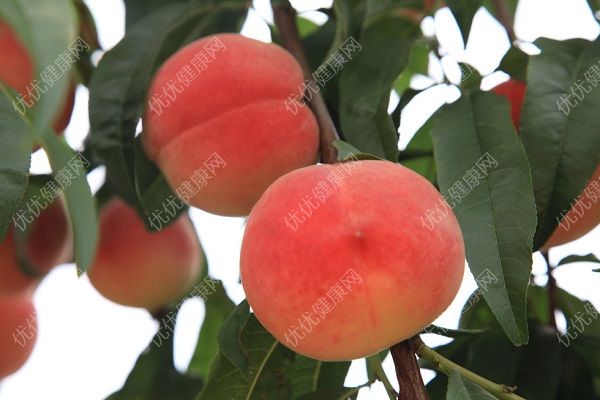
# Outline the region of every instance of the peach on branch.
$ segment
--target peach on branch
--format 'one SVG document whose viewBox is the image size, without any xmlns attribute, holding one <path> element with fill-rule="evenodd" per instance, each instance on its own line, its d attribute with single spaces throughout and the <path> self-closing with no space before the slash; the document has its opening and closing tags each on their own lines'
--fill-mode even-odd
<svg viewBox="0 0 600 400">
<path fill-rule="evenodd" d="M 31 293 L 28 293 L 15 296 L 0 296 L 0 379 L 12 374 L 21 368 L 29 358 L 33 350 L 37 336 L 37 322 L 34 308 L 31 297 Z"/>
<path fill-rule="evenodd" d="M 306 167 L 284 175 L 268 188 L 250 214 L 243 239 L 241 257 L 241 277 L 248 301 L 258 319 L 278 340 L 298 353 L 321 360 L 349 360 L 373 354 L 415 335 L 444 311 L 454 298 L 462 281 L 465 262 L 465 252 L 462 234 L 454 214 L 434 187 L 424 178 L 401 165 L 385 161 L 357 161 L 338 165 L 319 165 Z M 435 208 L 447 211 L 446 216 L 430 228 L 423 223 L 426 213 Z"/>
<path fill-rule="evenodd" d="M 201 248 L 193 226 L 188 216 L 182 216 L 160 231 L 154 232 L 148 231 L 134 210 L 121 200 L 113 199 L 104 206 L 100 214 L 100 238 L 96 256 L 88 275 L 93 286 L 106 298 L 122 305 L 145 308 L 151 311 L 157 311 L 182 297 L 192 288 L 198 277 L 201 269 Z"/>
<path fill-rule="evenodd" d="M 235 34 L 220 34 L 201 39 L 186 46 L 169 58 L 156 73 L 148 93 L 148 107 L 145 112 L 142 139 L 146 153 L 158 164 L 171 186 L 181 195 L 180 188 L 193 184 L 198 189 L 181 197 L 190 204 L 216 214 L 234 216 L 246 215 L 267 187 L 276 179 L 289 171 L 315 163 L 318 150 L 318 127 L 314 116 L 308 107 L 300 107 L 292 112 L 286 108 L 286 101 L 303 85 L 303 76 L 299 64 L 289 53 L 277 45 L 264 43 Z M 227 165 L 207 178 L 205 169 L 206 163 L 215 153 Z"/>
</svg>

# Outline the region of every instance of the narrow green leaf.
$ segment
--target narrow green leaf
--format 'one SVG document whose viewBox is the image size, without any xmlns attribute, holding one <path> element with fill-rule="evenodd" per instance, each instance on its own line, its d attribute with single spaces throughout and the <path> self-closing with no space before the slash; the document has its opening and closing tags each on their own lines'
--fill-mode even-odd
<svg viewBox="0 0 600 400">
<path fill-rule="evenodd" d="M 571 263 L 584 262 L 596 263 L 600 263 L 600 259 L 599 259 L 592 253 L 590 253 L 586 255 L 571 255 L 564 258 L 560 260 L 557 266 L 563 265 Z"/>
<path fill-rule="evenodd" d="M 218 335 L 219 331 L 224 322 L 235 308 L 235 304 L 229 299 L 221 282 L 216 283 L 215 291 L 208 296 L 205 301 L 205 317 L 201 328 L 197 345 L 189 367 L 189 372 L 199 376 L 204 380 L 208 378 L 210 362 L 219 354 Z"/>
<path fill-rule="evenodd" d="M 246 374 L 248 373 L 249 361 L 248 356 L 244 351 L 241 339 L 242 331 L 247 324 L 251 315 L 249 305 L 245 299 L 234 310 L 222 326 L 218 336 L 219 346 L 223 355 L 235 366 L 241 371 Z"/>
<path fill-rule="evenodd" d="M 447 400 L 496 400 L 496 397 L 488 392 L 480 386 L 472 382 L 461 377 L 458 372 L 454 372 L 449 377 L 448 389 L 446 397 Z"/>
<path fill-rule="evenodd" d="M 338 151 L 338 161 L 361 160 L 381 160 L 381 158 L 371 154 L 365 153 L 356 148 L 348 143 L 340 140 L 336 140 L 332 143 Z"/>
<path fill-rule="evenodd" d="M 571 204 L 582 192 L 597 166 L 600 152 L 600 90 L 593 83 L 594 72 L 600 74 L 600 39 L 591 42 L 581 39 L 562 41 L 539 39 L 534 43 L 542 50 L 541 54 L 530 57 L 527 80 L 528 84 L 521 120 L 521 137 L 531 166 L 537 210 L 538 223 L 534 243 L 534 250 L 540 248 L 554 231 L 563 215 L 569 210 Z"/>
<path fill-rule="evenodd" d="M 506 73 L 515 79 L 525 82 L 527 78 L 527 70 L 529 59 L 529 55 L 516 46 L 512 46 L 504 56 L 498 68 L 500 70 Z"/>
<path fill-rule="evenodd" d="M 460 224 L 465 240 L 467 260 L 485 298 L 511 341 L 516 345 L 527 344 L 526 297 L 532 262 L 531 255 L 531 246 L 535 225 L 535 207 L 527 158 L 510 120 L 506 101 L 491 93 L 477 92 L 462 97 L 454 103 L 445 106 L 435 115 L 432 135 L 440 188 L 454 210 Z"/>
<path fill-rule="evenodd" d="M 389 98 L 394 81 L 407 64 L 410 50 L 415 40 L 420 34 L 420 29 L 415 23 L 395 14 L 384 13 L 364 23 L 359 37 L 355 39 L 359 42 L 362 49 L 355 53 L 340 73 L 339 84 L 339 117 L 342 133 L 346 141 L 365 152 L 396 162 L 398 155 L 398 134 L 391 118 L 387 113 Z"/>
<path fill-rule="evenodd" d="M 0 93 L 0 209 L 0 241 L 11 224 L 13 216 L 16 212 L 27 187 L 31 155 L 32 141 L 27 125 L 14 109 L 10 101 Z"/>
<path fill-rule="evenodd" d="M 55 63 L 60 56 L 66 53 L 75 40 L 77 29 L 77 16 L 72 2 L 68 0 L 46 0 L 42 2 L 35 0 L 3 0 L 0 4 L 0 17 L 8 22 L 15 29 L 32 56 L 35 67 L 35 75 L 33 84 L 38 83 L 39 99 L 34 103 L 33 127 L 36 135 L 49 135 L 54 133 L 47 129 L 60 107 L 70 81 L 70 73 L 61 73 L 59 66 Z"/>
</svg>

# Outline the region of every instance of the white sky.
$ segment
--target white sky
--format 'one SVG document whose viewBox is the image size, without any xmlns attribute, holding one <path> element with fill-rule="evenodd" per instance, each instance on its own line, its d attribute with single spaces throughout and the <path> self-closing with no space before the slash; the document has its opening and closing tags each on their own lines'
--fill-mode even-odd
<svg viewBox="0 0 600 400">
<path fill-rule="evenodd" d="M 78 279 L 73 265 L 65 265 L 58 268 L 45 279 L 35 295 L 40 335 L 33 354 L 29 361 L 20 371 L 4 381 L 0 389 L 0 400 L 44 399 L 49 400 L 101 400 L 121 387 L 138 356 L 149 344 L 157 328 L 156 324 L 145 311 L 116 305 L 104 299 L 91 287 L 87 278 Z M 598 25 L 589 14 L 585 0 L 521 0 L 516 21 L 516 34 L 520 40 L 531 41 L 540 36 L 561 39 L 576 37 L 594 39 L 599 33 Z M 443 65 L 451 70 L 456 60 L 467 61 L 486 74 L 493 70 L 510 44 L 505 34 L 487 12 L 480 11 L 475 20 L 466 51 L 464 51 L 460 34 L 449 12 L 443 9 L 432 19 L 424 22 L 423 26 L 428 32 L 439 31 L 447 55 Z M 243 230 L 243 219 L 218 217 L 194 209 L 191 214 L 208 257 L 211 275 L 224 281 L 229 294 L 237 303 L 245 297 L 239 281 L 239 252 Z M 403 111 L 400 146 L 405 146 L 413 134 L 437 107 L 450 99 L 456 98 L 456 90 L 437 86 L 419 96 Z M 595 266 L 586 262 L 559 268 L 555 273 L 559 286 L 600 307 L 600 274 L 589 272 Z M 179 368 L 185 369 L 190 359 L 204 313 L 203 304 L 198 300 L 191 300 L 183 306 L 176 334 L 175 362 Z M 106 50 L 115 45 L 124 34 L 124 8 L 121 0 L 87 0 L 98 27 L 101 43 Z M 89 127 L 87 111 L 88 90 L 80 86 L 73 119 L 66 132 L 67 139 L 72 146 L 79 148 Z M 268 0 L 257 0 L 243 31 L 245 35 L 266 41 L 270 40 L 269 31 L 263 19 L 271 20 Z M 600 227 L 579 240 L 552 250 L 551 257 L 553 263 L 568 255 L 594 252 L 599 256 Z M 435 323 L 446 327 L 456 327 L 462 306 L 476 286 L 471 274 L 467 271 L 463 285 L 453 304 Z M 353 363 L 346 385 L 357 385 L 366 381 L 364 362 Z M 371 390 L 365 389 L 359 394 L 359 400 L 387 398 L 381 386 L 377 383 Z M 311 10 L 330 5 L 331 1 L 294 1 L 299 10 Z M 49 172 L 49 166 L 42 151 L 34 155 L 33 168 L 34 172 Z M 540 284 L 545 283 L 545 265 L 538 252 L 534 257 L 534 271 Z M 507 78 L 503 73 L 497 73 L 484 80 L 484 88 L 488 88 Z M 383 365 L 393 384 L 397 385 L 392 361 L 388 357 Z M 426 335 L 425 342 L 432 347 L 448 341 L 438 336 Z M 102 179 L 103 171 L 97 171 L 91 179 L 92 186 L 97 188 Z M 323 15 L 315 12 L 306 15 L 316 21 L 323 21 Z M 439 66 L 433 65 L 430 71 L 437 76 L 440 72 Z M 429 379 L 434 375 L 426 370 L 424 377 Z M 424 80 L 417 80 L 414 84 L 423 84 Z"/>
</svg>

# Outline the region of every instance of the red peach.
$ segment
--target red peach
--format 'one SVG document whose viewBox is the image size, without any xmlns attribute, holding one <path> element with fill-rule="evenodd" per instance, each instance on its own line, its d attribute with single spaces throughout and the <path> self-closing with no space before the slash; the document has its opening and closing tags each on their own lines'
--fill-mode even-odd
<svg viewBox="0 0 600 400">
<path fill-rule="evenodd" d="M 580 238 L 600 224 L 600 201 L 595 202 L 584 198 L 579 198 L 574 202 L 573 206 L 564 217 L 562 221 L 547 241 L 542 247 L 542 250 L 547 250 L 552 247 L 564 244 Z M 526 88 L 525 83 L 512 79 L 493 88 L 492 91 L 507 98 L 510 104 L 513 122 L 517 131 L 520 126 L 521 111 L 524 100 Z M 600 164 L 596 169 L 592 177 L 583 192 L 586 193 L 592 190 L 592 182 L 600 183 Z"/>
<path fill-rule="evenodd" d="M 307 106 L 291 111 L 286 108 L 285 100 L 298 93 L 304 81 L 300 66 L 289 53 L 277 45 L 264 43 L 235 34 L 219 34 L 196 41 L 179 50 L 162 65 L 155 76 L 148 94 L 150 107 L 145 111 L 142 139 L 145 151 L 159 166 L 173 189 L 182 188 L 189 183 L 198 190 L 182 198 L 190 204 L 216 214 L 234 216 L 246 215 L 267 187 L 278 177 L 292 170 L 315 163 L 318 150 L 318 127 L 315 118 Z M 222 160 L 221 168 L 207 167 L 207 162 L 214 154 Z M 186 71 L 195 73 L 196 78 L 183 78 Z M 199 63 L 202 57 L 209 60 L 202 67 Z"/>
<path fill-rule="evenodd" d="M 0 379 L 12 374 L 21 368 L 29 358 L 33 350 L 37 336 L 37 322 L 34 308 L 30 294 L 25 295 L 0 297 Z M 23 338 L 17 333 L 25 329 Z"/>
<path fill-rule="evenodd" d="M 181 298 L 195 284 L 201 269 L 201 249 L 192 224 L 187 216 L 183 216 L 158 232 L 149 232 L 134 210 L 119 199 L 113 199 L 104 206 L 100 214 L 100 237 L 97 253 L 88 275 L 93 286 L 106 298 L 122 305 L 145 308 L 151 311 L 156 311 Z"/>
<path fill-rule="evenodd" d="M 35 68 L 26 48 L 19 39 L 11 27 L 5 22 L 0 20 L 0 53 L 2 56 L 2 61 L 0 64 L 0 81 L 22 94 L 25 98 L 26 102 L 29 103 L 27 95 L 27 88 L 34 79 Z M 70 120 L 73 109 L 75 96 L 75 87 L 71 85 L 63 104 L 53 124 L 53 128 L 55 132 L 59 133 L 63 132 Z"/>
<path fill-rule="evenodd" d="M 25 246 L 27 261 L 32 271 L 24 271 L 17 261 L 17 254 L 15 241 L 16 227 L 11 227 L 4 239 L 0 244 L 0 295 L 13 294 L 30 288 L 36 283 L 56 265 L 65 261 L 71 247 L 71 237 L 69 225 L 60 200 L 57 200 L 41 212 L 39 216 L 28 229 L 25 241 Z"/>
<path fill-rule="evenodd" d="M 347 360 L 368 356 L 414 335 L 432 322 L 453 300 L 462 281 L 465 262 L 465 252 L 462 234 L 455 216 L 434 187 L 426 180 L 406 167 L 386 161 L 359 161 L 337 165 L 319 165 L 303 168 L 283 176 L 267 189 L 250 214 L 243 239 L 241 255 L 241 277 L 248 301 L 258 319 L 278 340 L 298 353 L 321 360 Z M 427 211 L 441 206 L 449 214 L 431 228 L 423 224 Z"/>
</svg>

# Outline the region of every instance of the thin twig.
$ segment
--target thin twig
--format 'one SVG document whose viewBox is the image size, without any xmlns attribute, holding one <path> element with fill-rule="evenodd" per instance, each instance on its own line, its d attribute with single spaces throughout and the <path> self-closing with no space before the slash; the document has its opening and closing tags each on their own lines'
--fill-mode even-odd
<svg viewBox="0 0 600 400">
<path fill-rule="evenodd" d="M 298 61 L 302 69 L 305 80 L 312 80 L 312 73 L 298 30 L 295 17 L 296 13 L 287 0 L 273 5 L 273 11 L 275 24 L 278 30 L 283 45 Z M 337 163 L 338 150 L 333 146 L 333 142 L 337 139 L 339 139 L 339 135 L 327 108 L 326 104 L 320 92 L 314 94 L 309 102 L 309 104 L 315 115 L 320 129 L 320 144 L 321 162 L 331 164 Z"/>
<path fill-rule="evenodd" d="M 549 258 L 548 251 L 541 251 L 542 254 L 545 260 L 547 266 L 547 270 L 548 284 L 547 283 L 548 291 L 548 301 L 549 299 L 548 310 L 549 314 L 548 315 L 550 324 L 556 331 L 557 327 L 555 315 L 555 310 L 557 309 L 556 298 L 557 287 L 556 280 L 553 275 L 553 267 L 550 262 Z"/>
<path fill-rule="evenodd" d="M 415 355 L 418 347 L 422 342 L 418 336 L 414 336 L 389 348 L 396 368 L 396 372 L 399 384 L 399 391 L 398 400 L 428 400 L 428 396 Z"/>
</svg>

